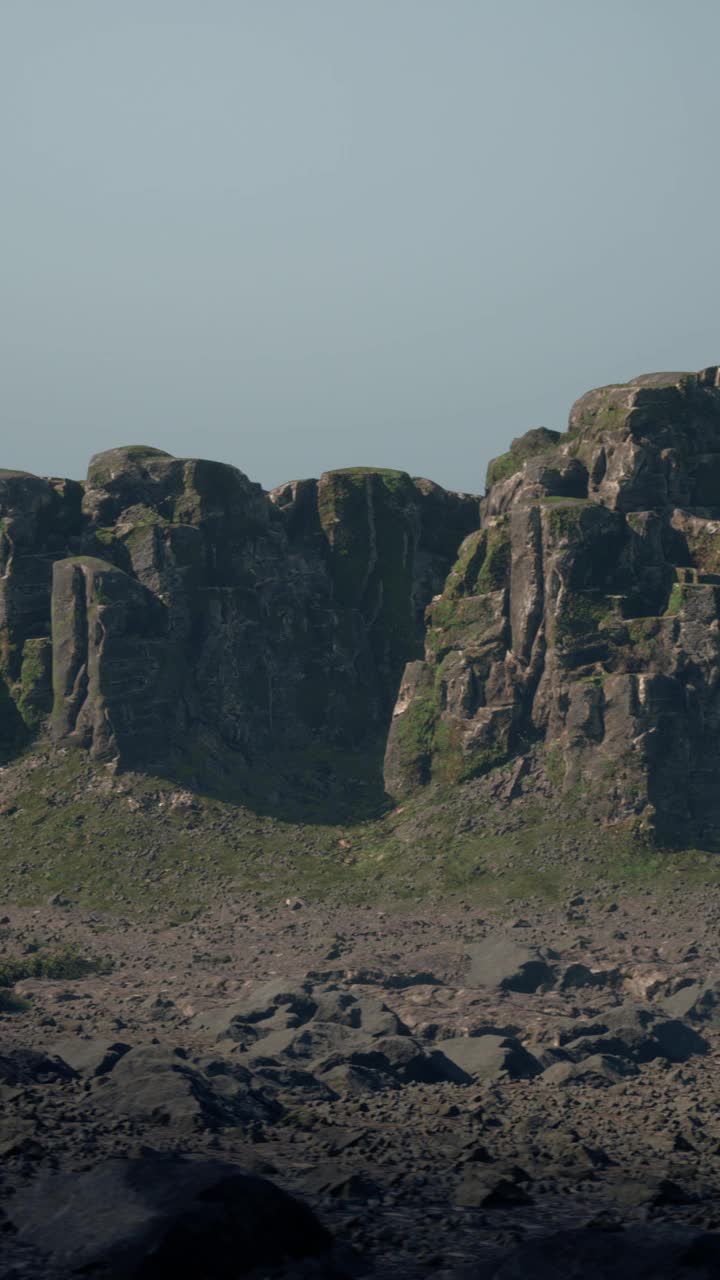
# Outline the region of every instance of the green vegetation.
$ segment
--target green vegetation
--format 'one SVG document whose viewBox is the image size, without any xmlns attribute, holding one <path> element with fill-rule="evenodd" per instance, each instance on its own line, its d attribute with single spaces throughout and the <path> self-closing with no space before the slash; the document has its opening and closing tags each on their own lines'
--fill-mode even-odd
<svg viewBox="0 0 720 1280">
<path fill-rule="evenodd" d="M 0 987 L 10 988 L 22 980 L 31 979 L 72 980 L 82 978 L 94 973 L 108 973 L 111 967 L 109 960 L 84 956 L 70 946 L 53 950 L 37 950 L 18 958 L 0 958 Z"/>
<path fill-rule="evenodd" d="M 585 499 L 564 499 L 543 499 L 541 505 L 547 509 L 547 517 L 549 528 L 556 538 L 574 538 L 578 536 L 581 519 L 585 511 L 595 506 Z"/>
<path fill-rule="evenodd" d="M 488 490 L 494 485 L 510 477 L 523 467 L 525 459 L 519 457 L 510 450 L 494 459 L 492 459 L 488 465 L 486 476 L 486 489 Z"/>
<path fill-rule="evenodd" d="M 594 636 L 600 626 L 612 613 L 605 596 L 594 596 L 577 592 L 567 592 L 563 598 L 555 619 L 555 637 L 557 642 L 566 646 L 584 638 Z"/>
<path fill-rule="evenodd" d="M 295 892 L 310 901 L 415 903 L 453 895 L 501 910 L 531 896 L 552 900 L 603 880 L 651 888 L 658 894 L 677 892 L 677 882 L 720 884 L 720 858 L 705 850 L 666 852 L 654 849 L 631 823 L 604 828 L 591 815 L 590 797 L 553 795 L 550 802 L 518 797 L 510 825 L 478 779 L 446 785 L 439 779 L 395 808 L 368 804 L 362 812 L 361 797 L 376 785 L 369 771 L 355 778 L 353 802 L 344 819 L 327 820 L 327 782 L 323 792 L 320 765 L 329 771 L 331 760 L 318 760 L 317 787 L 302 820 L 279 816 L 270 792 L 277 781 L 267 777 L 268 802 L 233 803 L 199 792 L 191 809 L 174 803 L 178 782 L 134 773 L 112 777 L 78 750 L 42 759 L 42 787 L 35 769 L 25 772 L 22 757 L 8 767 L 18 786 L 15 814 L 0 816 L 0 870 L 6 899 L 28 904 L 46 901 L 49 894 L 59 889 L 81 908 L 106 911 L 111 917 L 183 921 L 223 895 L 249 893 L 274 903 Z M 78 970 L 50 964 L 43 949 L 38 967 L 61 978 Z M 582 846 L 583 858 L 563 853 L 564 842 Z M 283 787 L 307 785 L 308 773 L 294 783 L 288 772 Z M 25 967 L 33 961 L 33 954 L 17 958 Z"/>
<path fill-rule="evenodd" d="M 404 487 L 404 482 L 409 478 L 408 473 L 400 470 L 386 468 L 366 467 L 349 467 L 336 469 L 325 474 L 331 476 L 341 475 L 346 476 L 363 477 L 368 475 L 381 477 L 385 483 L 392 487 Z"/>
<path fill-rule="evenodd" d="M 94 531 L 95 540 L 103 546 L 111 546 L 117 540 L 117 534 L 115 526 L 98 526 Z"/>
<path fill-rule="evenodd" d="M 488 537 L 487 530 L 478 530 L 468 536 L 461 545 L 457 559 L 450 572 L 443 591 L 444 596 L 456 597 L 474 593 L 479 573 L 486 557 Z"/>
<path fill-rule="evenodd" d="M 665 612 L 667 616 L 676 616 L 681 610 L 684 604 L 686 597 L 686 590 L 684 585 L 676 582 L 673 585 Z"/>
<path fill-rule="evenodd" d="M 33 638 L 25 640 L 19 686 L 16 699 L 18 710 L 26 726 L 31 730 L 37 728 L 49 711 L 52 697 L 51 686 L 51 641 L 47 638 Z"/>
<path fill-rule="evenodd" d="M 565 760 L 562 750 L 558 747 L 552 747 L 546 752 L 545 761 L 545 766 L 548 779 L 553 787 L 557 788 L 561 787 L 565 777 Z"/>
<path fill-rule="evenodd" d="M 633 619 L 629 619 L 624 622 L 624 627 L 635 654 L 648 662 L 652 662 L 657 658 L 659 645 L 662 637 L 661 619 L 654 617 L 641 617 Z"/>
<path fill-rule="evenodd" d="M 111 483 L 113 478 L 112 463 L 115 458 L 119 462 L 124 457 L 133 462 L 140 462 L 146 459 L 157 458 L 168 458 L 170 455 L 163 451 L 149 446 L 137 445 L 131 445 L 117 448 L 98 455 L 97 459 L 90 462 L 87 475 L 87 482 L 90 487 L 102 488 Z"/>
<path fill-rule="evenodd" d="M 690 526 L 684 530 L 684 534 L 692 560 L 692 564 L 703 574 L 720 575 L 720 532 L 708 528 Z"/>
<path fill-rule="evenodd" d="M 579 419 L 574 425 L 574 430 L 590 432 L 594 435 L 617 432 L 625 426 L 628 412 L 626 406 L 627 395 L 625 388 L 628 384 L 619 384 L 598 389 L 584 398 L 585 407 L 582 412 Z"/>
<path fill-rule="evenodd" d="M 462 545 L 457 559 L 449 575 L 443 594 L 443 601 L 453 601 L 465 596 L 471 596 L 499 590 L 507 585 L 511 560 L 511 544 L 508 517 L 503 517 L 485 529 L 476 531 L 467 537 Z"/>
<path fill-rule="evenodd" d="M 411 761 L 421 761 L 428 757 L 431 753 L 438 714 L 437 702 L 433 693 L 415 695 L 406 711 L 398 721 L 397 732 L 399 742 L 407 759 Z"/>
<path fill-rule="evenodd" d="M 489 528 L 487 532 L 487 543 L 486 552 L 477 577 L 477 589 L 479 593 L 496 591 L 507 585 L 509 577 L 511 560 L 511 543 L 509 529 L 509 523 L 506 518 L 502 523 Z"/>
<path fill-rule="evenodd" d="M 26 1012 L 31 1008 L 30 1002 L 8 990 L 0 989 L 0 1014 L 10 1014 Z"/>
<path fill-rule="evenodd" d="M 506 479 L 521 469 L 528 459 L 545 455 L 549 462 L 552 458 L 554 449 L 561 437 L 560 433 L 543 428 L 534 428 L 512 441 L 510 450 L 491 461 L 488 466 L 486 478 L 486 488 L 490 489 L 494 484 Z"/>
<path fill-rule="evenodd" d="M 451 649 L 459 647 L 496 621 L 496 612 L 490 595 L 479 595 L 453 599 L 442 597 L 432 602 L 428 610 L 428 628 L 426 634 L 426 646 L 429 652 L 441 657 L 448 653 Z"/>
</svg>

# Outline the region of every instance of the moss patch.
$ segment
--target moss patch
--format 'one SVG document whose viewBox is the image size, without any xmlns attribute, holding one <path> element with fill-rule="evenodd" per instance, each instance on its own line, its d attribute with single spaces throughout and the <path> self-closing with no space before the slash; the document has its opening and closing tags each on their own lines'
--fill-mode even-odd
<svg viewBox="0 0 720 1280">
<path fill-rule="evenodd" d="M 557 788 L 561 787 L 565 777 L 566 768 L 564 755 L 562 751 L 559 747 L 551 747 L 546 751 L 545 762 L 545 766 L 548 779 L 553 787 Z"/>
<path fill-rule="evenodd" d="M 95 973 L 107 973 L 112 968 L 111 963 L 107 958 L 88 957 L 69 946 L 55 949 L 36 949 L 31 953 L 20 957 L 0 959 L 0 987 L 11 987 L 21 980 L 32 979 L 73 980 L 82 978 Z"/>
<path fill-rule="evenodd" d="M 489 490 L 494 485 L 510 477 L 522 468 L 525 460 L 509 451 L 491 460 L 488 466 L 486 476 L 486 489 Z"/>
<path fill-rule="evenodd" d="M 487 532 L 487 543 L 486 552 L 477 576 L 477 591 L 480 593 L 496 591 L 508 585 L 511 562 L 511 542 L 507 519 L 501 524 L 489 528 Z"/>
<path fill-rule="evenodd" d="M 593 596 L 576 592 L 566 592 L 555 617 L 555 639 L 557 643 L 566 646 L 582 639 L 595 636 L 602 623 L 614 615 L 605 596 Z"/>
</svg>

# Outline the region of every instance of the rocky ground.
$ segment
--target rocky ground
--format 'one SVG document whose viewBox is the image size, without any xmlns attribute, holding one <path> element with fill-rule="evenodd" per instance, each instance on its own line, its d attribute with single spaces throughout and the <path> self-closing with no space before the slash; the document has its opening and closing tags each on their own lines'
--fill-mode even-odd
<svg viewBox="0 0 720 1280">
<path fill-rule="evenodd" d="M 278 1240 L 302 1258 L 289 1266 L 291 1275 L 472 1278 L 720 1276 L 720 1120 L 716 1069 L 720 1052 L 720 895 L 712 888 L 662 898 L 645 891 L 633 898 L 605 883 L 553 906 L 529 898 L 501 918 L 473 902 L 408 909 L 311 905 L 293 897 L 275 906 L 249 892 L 228 897 L 185 924 L 136 924 L 57 902 L 42 908 L 7 905 L 0 927 L 0 1177 L 2 1274 L 15 1280 L 69 1275 L 218 1276 L 282 1274 Z M 203 1209 L 231 1195 L 235 1223 L 250 1212 L 255 1226 L 239 1240 L 211 1226 L 188 1227 L 188 1197 Z M 145 1271 L 135 1255 L 146 1238 L 157 1241 L 171 1219 L 186 1232 L 171 1260 Z M 199 1265 L 196 1244 L 215 1241 Z M 281 1192 L 299 1198 L 316 1216 L 307 1215 Z"/>
</svg>

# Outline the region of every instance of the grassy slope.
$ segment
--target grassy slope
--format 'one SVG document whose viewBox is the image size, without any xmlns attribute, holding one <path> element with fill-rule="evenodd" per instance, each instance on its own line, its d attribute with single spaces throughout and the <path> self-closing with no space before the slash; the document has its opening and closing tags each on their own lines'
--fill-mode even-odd
<svg viewBox="0 0 720 1280">
<path fill-rule="evenodd" d="M 508 808 L 489 797 L 487 786 L 471 783 L 445 791 L 426 791 L 398 808 L 372 819 L 331 823 L 290 821 L 209 796 L 192 797 L 170 781 L 139 774 L 115 774 L 105 766 L 93 765 L 82 751 L 35 751 L 2 770 L 0 786 L 0 879 L 4 901 L 45 902 L 56 891 L 74 902 L 121 916 L 154 914 L 184 920 L 227 892 L 254 891 L 269 900 L 297 894 L 307 899 L 413 902 L 449 897 L 511 909 L 534 897 L 555 899 L 602 880 L 613 895 L 624 885 L 670 892 L 679 883 L 719 883 L 720 859 L 699 851 L 667 854 L 639 846 L 617 829 L 606 830 L 577 815 L 577 808 L 520 796 Z"/>
</svg>

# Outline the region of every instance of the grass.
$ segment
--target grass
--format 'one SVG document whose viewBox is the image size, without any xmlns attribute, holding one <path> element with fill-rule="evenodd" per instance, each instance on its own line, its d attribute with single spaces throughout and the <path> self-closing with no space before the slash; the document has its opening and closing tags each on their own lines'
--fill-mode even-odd
<svg viewBox="0 0 720 1280">
<path fill-rule="evenodd" d="M 247 893 L 268 904 L 297 893 L 308 901 L 405 904 L 457 899 L 503 910 L 530 898 L 553 902 L 572 891 L 607 881 L 668 896 L 677 892 L 678 883 L 720 885 L 720 858 L 707 850 L 691 849 L 677 853 L 653 849 L 626 826 L 603 827 L 590 816 L 590 803 L 555 793 L 550 801 L 525 795 L 500 811 L 491 795 L 491 780 L 425 787 L 404 803 L 366 817 L 323 822 L 317 817 L 300 822 L 207 795 L 197 795 L 195 808 L 172 807 L 178 785 L 166 779 L 137 774 L 116 776 L 78 751 L 46 757 L 40 770 L 27 768 L 29 757 L 10 766 L 27 785 L 16 792 L 16 812 L 0 817 L 0 872 L 6 901 L 41 904 L 57 889 L 82 909 L 102 910 L 111 918 L 186 921 L 223 895 Z M 93 971 L 97 958 L 44 950 L 4 961 L 0 986 L 26 977 L 67 978 Z"/>
<path fill-rule="evenodd" d="M 26 1012 L 31 1008 L 31 1003 L 24 998 L 17 996 L 11 991 L 0 989 L 0 1014 L 10 1014 Z"/>
<path fill-rule="evenodd" d="M 8 988 L 25 979 L 75 980 L 96 973 L 104 973 L 109 971 L 110 965 L 107 960 L 83 955 L 70 946 L 51 950 L 36 950 L 20 957 L 0 959 L 0 988 Z"/>
</svg>

